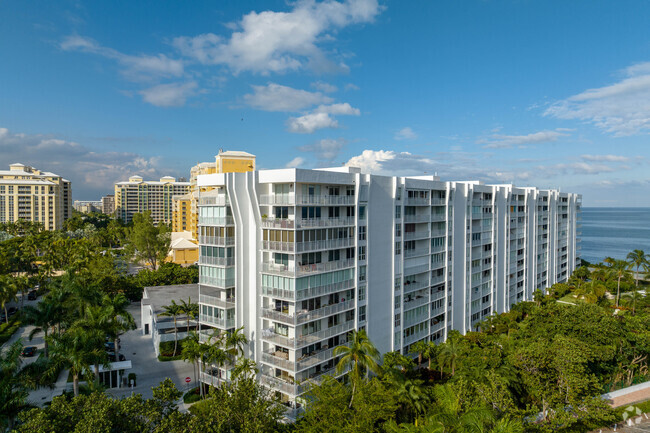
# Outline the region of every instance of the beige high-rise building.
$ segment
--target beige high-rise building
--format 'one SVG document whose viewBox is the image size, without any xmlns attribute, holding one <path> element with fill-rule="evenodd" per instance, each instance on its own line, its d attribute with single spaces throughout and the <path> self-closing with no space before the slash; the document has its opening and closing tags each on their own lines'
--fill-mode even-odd
<svg viewBox="0 0 650 433">
<path fill-rule="evenodd" d="M 0 222 L 14 222 L 20 220 L 42 223 L 46 230 L 63 229 L 63 221 L 72 216 L 71 182 L 54 173 L 41 171 L 35 168 L 18 163 L 10 164 L 10 170 L 0 170 Z"/>
<path fill-rule="evenodd" d="M 115 196 L 113 195 L 109 195 L 102 197 L 101 201 L 102 207 L 102 212 L 108 215 L 112 215 L 115 211 Z"/>
<path fill-rule="evenodd" d="M 186 194 L 189 190 L 190 182 L 178 182 L 174 177 L 168 176 L 163 177 L 158 181 L 144 181 L 142 177 L 138 176 L 131 176 L 128 181 L 115 183 L 115 216 L 122 219 L 126 223 L 130 222 L 135 213 L 142 213 L 148 210 L 151 211 L 151 216 L 155 224 L 162 223 L 168 224 L 172 222 L 172 197 L 179 195 Z"/>
<path fill-rule="evenodd" d="M 197 176 L 216 173 L 247 172 L 255 170 L 255 155 L 241 151 L 226 151 L 220 150 L 218 155 L 215 158 L 215 162 L 204 162 L 192 167 L 190 175 L 190 188 L 189 193 L 173 197 L 173 205 L 172 232 L 191 231 L 193 239 L 197 239 L 198 233 L 198 223 L 197 200 L 199 189 L 197 185 Z M 200 190 L 205 191 L 209 189 L 203 188 Z"/>
</svg>

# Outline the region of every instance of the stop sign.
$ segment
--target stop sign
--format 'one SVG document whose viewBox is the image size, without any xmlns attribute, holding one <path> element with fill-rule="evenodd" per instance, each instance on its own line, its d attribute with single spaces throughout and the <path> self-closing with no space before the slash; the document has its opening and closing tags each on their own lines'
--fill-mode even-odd
<svg viewBox="0 0 650 433">
<path fill-rule="evenodd" d="M 186 377 L 185 380 L 186 383 L 190 383 L 191 382 L 191 378 L 190 377 Z"/>
</svg>

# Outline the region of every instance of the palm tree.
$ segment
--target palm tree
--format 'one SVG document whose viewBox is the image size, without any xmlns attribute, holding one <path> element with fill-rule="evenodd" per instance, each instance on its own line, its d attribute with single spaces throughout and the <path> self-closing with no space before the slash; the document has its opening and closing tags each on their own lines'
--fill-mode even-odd
<svg viewBox="0 0 650 433">
<path fill-rule="evenodd" d="M 14 277 L 12 283 L 16 292 L 21 294 L 21 309 L 23 308 L 26 295 L 29 290 L 30 286 L 29 279 L 26 275 L 19 275 Z"/>
<path fill-rule="evenodd" d="M 34 326 L 34 328 L 29 335 L 29 340 L 31 341 L 36 333 L 43 332 L 44 336 L 44 354 L 47 359 L 49 357 L 48 336 L 51 329 L 57 324 L 61 312 L 61 308 L 52 302 L 51 298 L 46 298 L 34 306 L 28 306 L 23 309 L 23 315 L 25 322 Z"/>
<path fill-rule="evenodd" d="M 198 310 L 198 304 L 193 304 L 189 296 L 187 303 L 185 300 L 181 300 L 180 306 L 181 314 L 186 316 L 187 325 L 186 332 L 190 332 L 190 320 L 195 317 Z"/>
<path fill-rule="evenodd" d="M 15 342 L 11 346 L 0 352 L 0 425 L 12 429 L 16 416 L 24 409 L 28 406 L 27 399 L 29 394 L 21 373 L 21 359 L 20 357 L 22 346 L 20 342 Z"/>
<path fill-rule="evenodd" d="M 441 345 L 438 356 L 441 368 L 441 373 L 442 375 L 442 370 L 445 365 L 449 365 L 453 377 L 455 374 L 457 360 L 460 358 L 461 350 L 461 343 L 460 341 L 462 337 L 457 331 L 452 331 L 449 336 L 446 342 Z"/>
<path fill-rule="evenodd" d="M 232 371 L 232 377 L 236 379 L 240 377 L 247 378 L 256 375 L 259 371 L 255 362 L 249 358 L 242 357 L 238 359 L 238 360 Z"/>
<path fill-rule="evenodd" d="M 73 377 L 73 387 L 74 395 L 78 397 L 79 391 L 79 379 L 90 370 L 90 365 L 94 363 L 103 350 L 97 348 L 97 335 L 87 333 L 80 329 L 73 328 L 53 339 L 52 356 L 52 362 L 49 370 L 57 371 L 62 367 L 68 367 Z"/>
<path fill-rule="evenodd" d="M 194 375 L 195 383 L 198 383 L 197 376 L 197 372 L 199 368 L 198 364 L 200 359 L 202 355 L 202 349 L 198 334 L 195 332 L 190 332 L 185 342 L 181 353 L 182 359 L 188 362 L 192 362 Z"/>
<path fill-rule="evenodd" d="M 629 266 L 628 262 L 623 260 L 613 259 L 609 257 L 604 260 L 610 264 L 609 269 L 611 273 L 617 280 L 617 286 L 616 307 L 619 308 L 620 290 L 620 283 L 622 278 L 629 276 L 629 272 L 628 270 Z"/>
<path fill-rule="evenodd" d="M 413 351 L 418 353 L 418 368 L 420 368 L 421 364 L 422 364 L 423 354 L 427 349 L 427 343 L 424 341 L 419 341 L 410 346 L 410 351 Z"/>
<path fill-rule="evenodd" d="M 340 375 L 349 368 L 351 369 L 351 377 L 353 385 L 352 394 L 349 406 L 351 409 L 357 385 L 361 379 L 362 372 L 365 371 L 366 375 L 371 371 L 377 374 L 381 371 L 378 362 L 380 356 L 379 352 L 369 339 L 364 329 L 359 331 L 352 331 L 349 339 L 352 343 L 348 346 L 346 345 L 336 347 L 333 352 L 334 356 L 341 356 L 336 369 L 336 374 Z"/>
<path fill-rule="evenodd" d="M 226 334 L 224 342 L 224 346 L 233 357 L 244 354 L 244 346 L 248 344 L 248 340 L 244 333 L 244 326 L 236 329 L 232 332 Z"/>
<path fill-rule="evenodd" d="M 459 397 L 448 383 L 443 385 L 439 385 L 434 388 L 434 394 L 437 405 L 434 406 L 433 412 L 427 421 L 427 425 L 438 428 L 433 431 L 461 433 L 472 432 L 478 433 L 487 431 L 488 425 L 494 421 L 494 416 L 491 411 L 484 408 L 477 407 L 473 407 L 463 412 L 462 403 Z"/>
<path fill-rule="evenodd" d="M 650 267 L 650 262 L 646 253 L 642 250 L 637 249 L 627 254 L 627 259 L 630 266 L 636 268 L 635 279 L 635 286 L 633 304 L 633 314 L 635 314 L 636 304 L 636 292 L 638 291 L 639 283 L 639 268 L 642 268 L 647 271 Z"/>
<path fill-rule="evenodd" d="M 95 382 L 99 385 L 99 365 L 108 365 L 108 357 L 104 349 L 104 341 L 111 325 L 107 307 L 102 306 L 87 306 L 84 317 L 75 322 L 69 331 L 74 334 L 76 338 L 84 340 L 91 349 L 94 366 Z"/>
<path fill-rule="evenodd" d="M 178 331 L 177 322 L 177 318 L 182 312 L 182 307 L 172 300 L 170 305 L 162 306 L 165 311 L 159 314 L 160 316 L 173 317 L 175 338 L 174 353 L 174 357 L 177 353 L 177 346 L 178 340 L 177 335 Z"/>
<path fill-rule="evenodd" d="M 416 379 L 417 380 L 405 379 L 396 383 L 395 391 L 399 401 L 417 414 L 421 414 L 425 412 L 429 399 L 428 395 L 424 392 L 423 387 L 424 381 Z"/>
<path fill-rule="evenodd" d="M 7 309 L 7 303 L 16 300 L 17 302 L 16 290 L 15 286 L 11 284 L 10 277 L 6 275 L 0 277 L 0 303 L 5 313 L 5 320 L 7 324 L 9 319 Z"/>
<path fill-rule="evenodd" d="M 119 293 L 112 297 L 105 295 L 102 301 L 102 304 L 106 310 L 109 324 L 107 328 L 107 333 L 113 338 L 114 344 L 115 359 L 119 362 L 119 335 L 123 332 L 130 330 L 136 329 L 136 324 L 134 318 L 127 309 L 131 302 L 121 293 Z"/>
<path fill-rule="evenodd" d="M 423 354 L 426 359 L 427 357 L 428 361 L 428 370 L 432 372 L 432 366 L 433 360 L 436 356 L 439 350 L 439 347 L 432 341 L 431 341 L 427 343 L 427 347 Z"/>
</svg>

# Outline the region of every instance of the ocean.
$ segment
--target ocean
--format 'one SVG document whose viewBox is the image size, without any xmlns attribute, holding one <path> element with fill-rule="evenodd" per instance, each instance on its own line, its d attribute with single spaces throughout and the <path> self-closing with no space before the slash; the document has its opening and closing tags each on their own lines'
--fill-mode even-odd
<svg viewBox="0 0 650 433">
<path fill-rule="evenodd" d="M 650 208 L 610 208 L 582 207 L 582 244 L 581 257 L 592 263 L 598 263 L 608 256 L 618 259 L 625 259 L 628 253 L 636 248 L 650 254 Z"/>
</svg>

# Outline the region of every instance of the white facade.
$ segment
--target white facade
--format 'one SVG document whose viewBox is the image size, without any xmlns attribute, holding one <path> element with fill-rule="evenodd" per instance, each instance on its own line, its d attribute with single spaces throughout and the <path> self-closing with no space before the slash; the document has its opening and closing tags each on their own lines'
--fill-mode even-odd
<svg viewBox="0 0 650 433">
<path fill-rule="evenodd" d="M 443 182 L 434 177 L 391 177 L 362 174 L 357 168 L 343 168 L 316 170 L 288 169 L 198 176 L 198 186 L 215 188 L 199 197 L 200 289 L 200 322 L 226 331 L 241 327 L 250 341 L 246 354 L 260 365 L 260 381 L 283 394 L 290 401 L 306 390 L 306 384 L 332 372 L 337 363 L 332 354 L 334 347 L 346 343 L 348 331 L 364 328 L 381 353 L 397 350 L 407 354 L 411 345 L 420 340 L 442 342 L 451 328 L 466 333 L 488 315 L 508 311 L 513 303 L 532 299 L 534 291 L 568 279 L 579 259 L 580 195 L 506 185 L 484 185 L 477 182 Z M 209 384 L 229 376 L 227 369 L 212 368 L 213 375 L 202 379 Z"/>
</svg>

